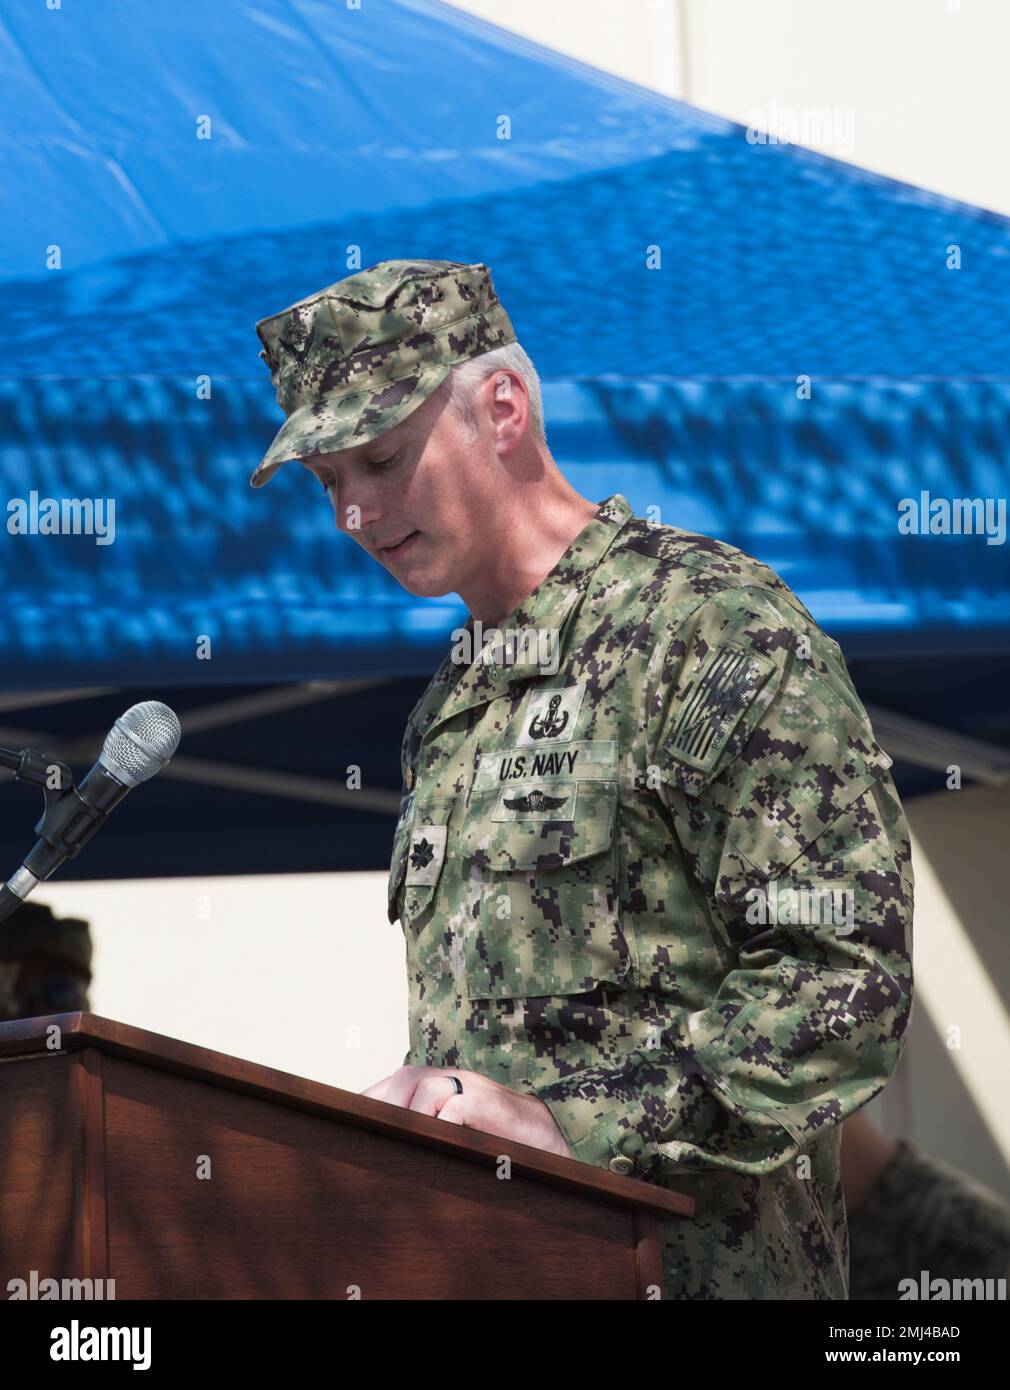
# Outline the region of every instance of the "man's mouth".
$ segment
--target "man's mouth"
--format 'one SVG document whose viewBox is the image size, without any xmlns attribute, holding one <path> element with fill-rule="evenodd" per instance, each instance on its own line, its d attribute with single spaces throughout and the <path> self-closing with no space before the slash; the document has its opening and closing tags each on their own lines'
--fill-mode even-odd
<svg viewBox="0 0 1010 1390">
<path fill-rule="evenodd" d="M 377 553 L 384 558 L 396 558 L 406 552 L 420 532 L 416 530 L 403 537 L 400 541 L 388 546 L 380 546 Z"/>
</svg>

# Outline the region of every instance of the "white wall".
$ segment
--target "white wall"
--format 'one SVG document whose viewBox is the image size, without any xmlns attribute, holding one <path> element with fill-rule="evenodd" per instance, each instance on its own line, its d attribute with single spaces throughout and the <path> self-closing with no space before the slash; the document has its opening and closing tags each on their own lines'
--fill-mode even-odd
<svg viewBox="0 0 1010 1390">
<path fill-rule="evenodd" d="M 812 140 L 814 147 L 888 176 L 1010 214 L 1010 89 L 1006 79 L 1010 42 L 1010 5 L 1001 0 L 769 0 L 689 0 L 689 100 L 747 125 L 755 123 L 754 113 L 838 111 L 834 140 Z M 851 121 L 854 134 L 852 149 L 837 148 Z"/>
<path fill-rule="evenodd" d="M 94 946 L 91 1012 L 348 1090 L 360 1091 L 401 1065 L 408 1043 L 403 931 L 386 917 L 386 873 L 364 872 L 68 883 L 53 879 L 37 891 L 36 900 L 50 904 L 57 916 L 81 916 L 90 922 Z"/>
<path fill-rule="evenodd" d="M 449 0 L 451 6 L 594 66 L 672 96 L 682 95 L 684 78 L 681 68 L 681 7 L 672 0 L 586 0 Z"/>
<path fill-rule="evenodd" d="M 1006 78 L 1010 47 L 1010 5 L 1004 0 L 453 0 L 456 7 L 605 70 L 751 126 L 777 127 L 783 117 L 806 127 L 809 137 L 797 141 L 889 176 L 1010 215 L 1010 86 Z M 821 113 L 831 113 L 822 139 L 809 126 L 824 124 Z"/>
<path fill-rule="evenodd" d="M 868 1115 L 891 1133 L 912 1135 L 925 1150 L 970 1172 L 1010 1200 L 1010 1019 L 1005 1002 L 1010 995 L 1010 953 L 1007 949 L 1008 910 L 1002 870 L 1010 843 L 1010 788 L 976 787 L 911 799 L 904 805 L 913 836 L 916 900 L 913 929 L 914 997 L 911 1031 L 897 1076 Z"/>
</svg>

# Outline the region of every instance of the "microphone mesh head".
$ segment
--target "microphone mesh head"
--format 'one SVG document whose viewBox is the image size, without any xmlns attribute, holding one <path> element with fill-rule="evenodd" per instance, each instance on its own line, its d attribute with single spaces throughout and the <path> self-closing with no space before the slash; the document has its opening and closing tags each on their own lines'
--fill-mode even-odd
<svg viewBox="0 0 1010 1390">
<path fill-rule="evenodd" d="M 131 786 L 147 780 L 161 770 L 176 751 L 181 735 L 181 726 L 175 713 L 160 701 L 146 701 L 134 705 L 118 718 L 106 738 L 100 760 L 113 775 Z"/>
</svg>

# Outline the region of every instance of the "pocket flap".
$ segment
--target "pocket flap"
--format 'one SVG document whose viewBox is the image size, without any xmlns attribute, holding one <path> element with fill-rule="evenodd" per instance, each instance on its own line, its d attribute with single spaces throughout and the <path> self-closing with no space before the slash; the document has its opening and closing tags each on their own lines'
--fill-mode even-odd
<svg viewBox="0 0 1010 1390">
<path fill-rule="evenodd" d="M 462 836 L 466 855 L 488 869 L 501 872 L 520 870 L 547 871 L 586 859 L 609 849 L 613 838 L 617 797 L 617 782 L 594 782 L 554 779 L 546 783 L 518 782 L 502 789 L 496 799 L 487 801 L 483 815 L 471 806 Z"/>
<path fill-rule="evenodd" d="M 620 926 L 616 835 L 618 797 L 617 782 L 554 782 L 547 783 L 554 798 L 566 797 L 563 807 L 545 807 L 528 787 L 518 783 L 487 799 L 478 815 L 471 801 L 468 826 L 461 834 L 462 869 L 466 884 L 466 918 L 472 926 L 465 940 L 464 975 L 468 998 L 495 999 L 583 994 L 606 982 L 620 984 L 628 973 L 630 954 Z M 558 820 L 571 807 L 572 820 Z"/>
</svg>

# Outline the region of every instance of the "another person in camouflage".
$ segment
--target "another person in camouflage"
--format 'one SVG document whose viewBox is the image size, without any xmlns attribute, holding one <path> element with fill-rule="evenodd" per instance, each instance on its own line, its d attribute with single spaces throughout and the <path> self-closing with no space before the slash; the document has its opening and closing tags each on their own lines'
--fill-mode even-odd
<svg viewBox="0 0 1010 1390">
<path fill-rule="evenodd" d="M 911 876 L 907 827 L 887 767 L 836 645 L 767 566 L 721 542 L 636 518 L 622 495 L 588 503 L 565 482 L 546 446 L 535 376 L 500 308 L 485 267 L 441 262 L 382 262 L 267 320 L 266 358 L 292 412 L 254 483 L 293 449 L 330 495 L 337 523 L 416 595 L 460 593 L 472 615 L 410 717 L 402 749 L 404 792 L 389 878 L 389 918 L 403 923 L 410 990 L 410 1051 L 403 1067 L 365 1093 L 691 1194 L 697 1215 L 663 1225 L 665 1297 L 845 1299 L 848 1233 L 839 1172 L 840 1123 L 882 1089 L 900 1057 L 911 1009 Z"/>
<path fill-rule="evenodd" d="M 843 1125 L 842 1172 L 850 1234 L 850 1300 L 899 1300 L 909 1287 L 901 1281 L 913 1280 L 917 1290 L 934 1279 L 945 1279 L 954 1289 L 959 1281 L 1010 1280 L 1010 1204 L 981 1182 L 949 1163 L 926 1154 L 909 1138 L 887 1139 L 860 1112 Z"/>
<path fill-rule="evenodd" d="M 0 1022 L 21 1018 L 87 1010 L 91 968 L 92 945 L 88 923 L 84 919 L 56 917 L 48 905 L 26 901 L 0 929 Z"/>
</svg>

